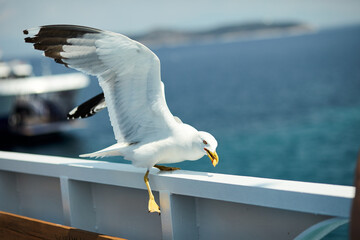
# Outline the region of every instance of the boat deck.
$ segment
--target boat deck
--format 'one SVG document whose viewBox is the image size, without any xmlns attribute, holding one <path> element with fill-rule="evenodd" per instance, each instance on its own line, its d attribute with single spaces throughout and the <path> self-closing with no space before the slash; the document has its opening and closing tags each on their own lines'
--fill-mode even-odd
<svg viewBox="0 0 360 240">
<path fill-rule="evenodd" d="M 125 240 L 125 239 L 116 237 L 108 236 L 101 234 L 86 231 L 70 227 L 34 219 L 0 211 L 0 239 L 12 240 L 21 239 L 41 239 L 48 240 L 57 239 L 75 239 L 98 240 Z"/>
</svg>

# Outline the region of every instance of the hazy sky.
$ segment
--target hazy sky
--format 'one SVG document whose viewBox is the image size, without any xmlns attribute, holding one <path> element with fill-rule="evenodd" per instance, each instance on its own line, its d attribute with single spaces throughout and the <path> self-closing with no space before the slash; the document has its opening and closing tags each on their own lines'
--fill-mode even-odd
<svg viewBox="0 0 360 240">
<path fill-rule="evenodd" d="M 180 1 L 162 0 L 144 0 L 140 1 L 130 0 L 106 0 L 102 1 L 74 0 L 51 1 L 47 0 L 0 0 L 0 47 L 5 57 L 24 54 L 28 55 L 36 52 L 23 42 L 22 30 L 31 27 L 49 24 L 76 24 L 111 30 L 127 34 L 132 34 L 157 28 L 197 29 L 208 28 L 225 24 L 257 21 L 276 22 L 285 20 L 298 21 L 312 24 L 318 27 L 329 27 L 360 23 L 360 0 L 271 0 L 223 0 L 219 1 L 207 0 L 184 0 Z"/>
</svg>

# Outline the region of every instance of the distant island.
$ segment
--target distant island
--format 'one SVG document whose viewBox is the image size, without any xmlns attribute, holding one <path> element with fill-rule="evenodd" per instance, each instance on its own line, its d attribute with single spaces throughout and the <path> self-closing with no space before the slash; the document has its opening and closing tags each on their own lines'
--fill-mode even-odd
<svg viewBox="0 0 360 240">
<path fill-rule="evenodd" d="M 139 35 L 131 36 L 131 38 L 151 47 L 166 46 L 178 45 L 192 43 L 218 41 L 232 41 L 244 38 L 256 38 L 296 34 L 314 31 L 313 27 L 309 25 L 301 23 L 293 22 L 269 23 L 255 22 L 257 23 L 252 23 L 228 25 L 202 31 L 185 31 L 161 29 L 151 31 L 147 33 Z"/>
</svg>

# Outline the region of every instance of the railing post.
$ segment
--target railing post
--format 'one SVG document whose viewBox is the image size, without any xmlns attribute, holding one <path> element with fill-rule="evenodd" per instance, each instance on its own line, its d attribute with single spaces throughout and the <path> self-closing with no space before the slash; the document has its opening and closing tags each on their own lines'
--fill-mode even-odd
<svg viewBox="0 0 360 240">
<path fill-rule="evenodd" d="M 168 191 L 160 191 L 161 215 L 161 220 L 163 240 L 173 239 L 177 240 L 188 239 L 198 239 L 198 231 L 196 215 L 197 215 L 196 204 L 196 198 L 187 196 L 173 194 Z"/>
<path fill-rule="evenodd" d="M 173 232 L 172 212 L 171 206 L 172 208 L 171 199 L 171 193 L 168 191 L 161 191 L 159 192 L 161 207 L 161 219 L 162 235 L 162 239 L 165 240 L 170 240 L 174 239 Z"/>
<path fill-rule="evenodd" d="M 71 210 L 70 203 L 69 181 L 68 177 L 64 176 L 61 176 L 60 178 L 60 182 L 61 194 L 63 210 L 64 218 L 64 224 L 68 226 L 72 226 Z"/>
</svg>

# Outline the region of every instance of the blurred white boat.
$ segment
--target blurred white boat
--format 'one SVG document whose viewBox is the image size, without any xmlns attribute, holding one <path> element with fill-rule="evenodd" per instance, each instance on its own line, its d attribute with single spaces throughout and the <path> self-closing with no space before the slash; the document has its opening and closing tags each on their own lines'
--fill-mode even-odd
<svg viewBox="0 0 360 240">
<path fill-rule="evenodd" d="M 13 61 L 11 62 L 0 62 L 0 130 L 12 133 L 29 136 L 51 133 L 70 129 L 81 126 L 78 121 L 67 121 L 66 117 L 68 112 L 74 107 L 74 102 L 77 91 L 89 85 L 89 78 L 85 75 L 80 73 L 60 74 L 56 75 L 32 76 L 32 65 L 19 61 Z"/>
</svg>

